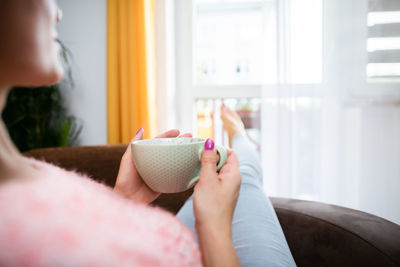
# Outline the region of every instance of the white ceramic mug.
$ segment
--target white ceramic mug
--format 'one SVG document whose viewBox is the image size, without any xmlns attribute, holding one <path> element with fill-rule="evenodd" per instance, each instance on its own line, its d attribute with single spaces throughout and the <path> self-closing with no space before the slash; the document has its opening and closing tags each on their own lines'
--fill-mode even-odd
<svg viewBox="0 0 400 267">
<path fill-rule="evenodd" d="M 164 193 L 173 193 L 185 191 L 194 185 L 198 181 L 201 167 L 201 155 L 204 148 L 205 139 L 184 137 L 180 138 L 165 138 L 149 139 L 133 141 L 131 145 L 132 152 L 136 168 L 144 181 L 153 191 Z M 224 147 L 217 145 L 215 147 L 219 155 L 219 161 L 217 165 L 217 171 L 219 171 L 225 163 L 227 159 L 227 152 Z"/>
</svg>

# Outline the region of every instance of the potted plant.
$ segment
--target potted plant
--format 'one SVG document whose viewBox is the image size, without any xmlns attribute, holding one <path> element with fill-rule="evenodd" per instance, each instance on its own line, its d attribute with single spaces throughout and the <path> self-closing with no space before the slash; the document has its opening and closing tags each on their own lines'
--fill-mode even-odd
<svg viewBox="0 0 400 267">
<path fill-rule="evenodd" d="M 240 116 L 246 129 L 260 129 L 261 125 L 260 111 L 259 106 L 258 104 L 249 99 L 247 99 L 238 103 L 237 108 L 236 106 L 236 111 Z"/>
</svg>

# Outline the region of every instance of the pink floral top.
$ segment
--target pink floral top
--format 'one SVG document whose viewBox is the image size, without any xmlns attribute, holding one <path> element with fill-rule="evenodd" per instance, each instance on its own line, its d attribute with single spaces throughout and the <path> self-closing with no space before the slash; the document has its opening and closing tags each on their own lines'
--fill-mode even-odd
<svg viewBox="0 0 400 267">
<path fill-rule="evenodd" d="M 0 185 L 0 266 L 188 266 L 200 266 L 201 262 L 199 249 L 191 232 L 174 216 L 158 208 L 154 208 L 141 204 L 132 202 L 119 196 L 109 188 L 77 173 L 67 171 L 52 165 L 34 160 L 29 160 L 33 166 L 39 170 L 40 177 L 30 177 L 25 180 L 9 181 Z"/>
</svg>

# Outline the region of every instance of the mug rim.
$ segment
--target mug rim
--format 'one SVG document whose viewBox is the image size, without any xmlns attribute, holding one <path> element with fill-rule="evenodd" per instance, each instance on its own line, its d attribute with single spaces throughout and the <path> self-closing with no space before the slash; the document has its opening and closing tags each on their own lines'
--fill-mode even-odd
<svg viewBox="0 0 400 267">
<path fill-rule="evenodd" d="M 172 146 L 176 146 L 191 145 L 200 144 L 206 141 L 206 140 L 202 138 L 184 137 L 172 137 L 168 138 L 155 138 L 138 140 L 132 141 L 131 144 L 137 146 L 168 146 L 168 147 Z M 196 141 L 189 143 L 177 143 L 179 144 L 156 142 L 152 144 L 151 142 L 155 140 L 174 140 L 177 139 L 192 139 Z"/>
</svg>

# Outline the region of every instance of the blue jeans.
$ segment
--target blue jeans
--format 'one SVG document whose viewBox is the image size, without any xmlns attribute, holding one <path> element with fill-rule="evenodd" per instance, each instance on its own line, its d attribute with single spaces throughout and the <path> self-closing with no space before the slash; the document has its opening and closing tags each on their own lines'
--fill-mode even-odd
<svg viewBox="0 0 400 267">
<path fill-rule="evenodd" d="M 262 171 L 256 151 L 254 150 L 246 137 L 238 134 L 232 139 L 232 147 L 238 156 L 242 179 L 240 193 L 234 215 L 232 225 L 232 237 L 235 249 L 237 253 L 242 266 L 296 266 L 275 212 L 269 199 L 262 190 Z M 196 235 L 195 228 L 195 219 L 193 213 L 193 199 L 192 195 L 185 203 L 176 216 Z"/>
</svg>

